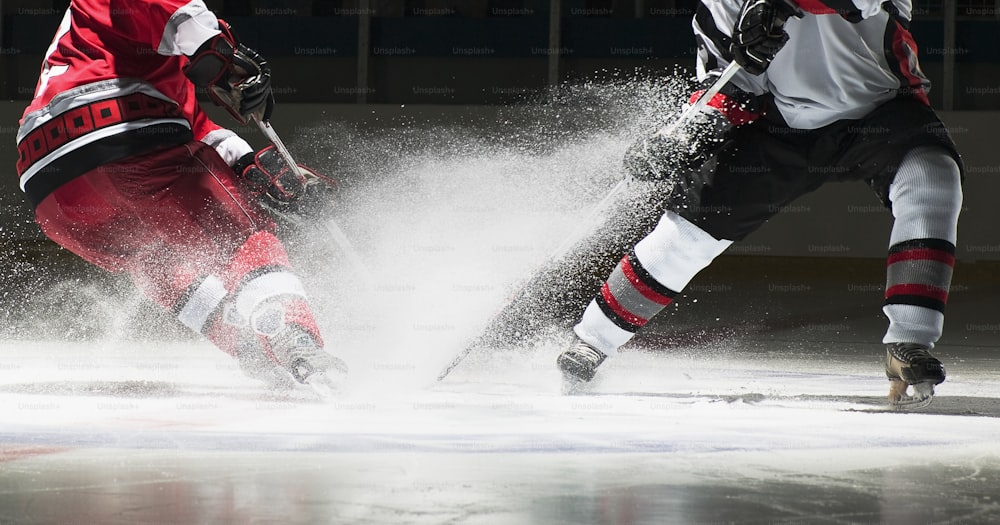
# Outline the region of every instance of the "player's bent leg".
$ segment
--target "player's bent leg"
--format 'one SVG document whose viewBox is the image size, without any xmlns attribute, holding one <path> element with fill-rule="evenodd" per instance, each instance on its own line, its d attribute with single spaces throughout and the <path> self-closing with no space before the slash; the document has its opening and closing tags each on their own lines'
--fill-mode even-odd
<svg viewBox="0 0 1000 525">
<path fill-rule="evenodd" d="M 945 371 L 940 361 L 929 353 L 943 332 L 945 306 L 947 302 L 953 268 L 958 219 L 962 203 L 961 176 L 958 164 L 945 149 L 933 146 L 916 148 L 905 156 L 889 189 L 889 197 L 895 219 L 890 237 L 884 310 L 890 324 L 883 340 L 887 348 L 885 368 L 890 384 L 889 402 L 896 405 L 925 404 L 930 401 L 935 386 L 945 381 Z M 908 396 L 907 390 L 912 384 L 914 392 Z"/>
<path fill-rule="evenodd" d="M 235 359 L 240 369 L 245 375 L 263 382 L 271 387 L 284 390 L 293 387 L 293 379 L 268 358 L 257 337 L 250 328 L 248 321 L 237 314 L 226 286 L 217 275 L 207 275 L 200 277 L 194 281 L 171 308 L 179 322 L 193 331 L 202 335 L 217 347 Z"/>
<path fill-rule="evenodd" d="M 313 374 L 344 372 L 343 362 L 323 350 L 323 341 L 307 300 L 304 285 L 288 266 L 283 248 L 277 238 L 267 232 L 259 232 L 246 241 L 234 258 L 230 276 L 234 278 L 232 286 L 232 310 L 227 316 L 240 322 L 245 322 L 261 342 L 256 348 L 268 358 L 261 362 L 269 362 L 284 368 L 297 382 L 306 383 Z"/>
<path fill-rule="evenodd" d="M 568 349 L 557 358 L 557 364 L 567 379 L 590 381 L 606 357 L 613 355 L 659 312 L 663 310 L 697 273 L 707 266 L 733 242 L 716 239 L 674 212 L 667 212 L 661 219 L 655 229 L 622 258 L 596 296 L 588 305 L 580 321 L 574 328 L 576 338 Z"/>
<path fill-rule="evenodd" d="M 191 329 L 204 335 L 218 347 L 234 357 L 245 374 L 275 387 L 286 388 L 298 383 L 307 383 L 314 374 L 341 374 L 347 370 L 342 362 L 323 349 L 323 340 L 307 300 L 304 285 L 288 265 L 287 256 L 280 241 L 270 232 L 261 231 L 253 234 L 236 250 L 227 268 L 214 275 L 202 276 L 190 284 L 173 307 L 179 321 Z"/>
</svg>

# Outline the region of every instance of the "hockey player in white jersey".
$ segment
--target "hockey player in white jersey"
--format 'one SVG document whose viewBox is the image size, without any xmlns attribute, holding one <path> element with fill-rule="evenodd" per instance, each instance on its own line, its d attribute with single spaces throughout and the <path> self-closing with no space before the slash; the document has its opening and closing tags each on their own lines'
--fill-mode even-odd
<svg viewBox="0 0 1000 525">
<path fill-rule="evenodd" d="M 887 319 L 885 371 L 890 381 L 889 402 L 898 405 L 929 403 L 935 386 L 945 380 L 945 368 L 930 352 L 941 335 L 954 260 L 958 216 L 962 201 L 963 164 L 948 133 L 928 103 L 929 83 L 918 65 L 916 44 L 908 30 L 912 2 L 901 0 L 702 0 L 692 22 L 698 45 L 697 76 L 708 85 L 733 60 L 743 68 L 683 132 L 640 139 L 625 155 L 628 175 L 640 179 L 674 179 L 668 209 L 655 228 L 622 258 L 574 327 L 576 340 L 556 361 L 569 383 L 590 381 L 603 361 L 627 342 L 704 268 L 735 241 L 739 241 L 796 198 L 834 180 L 866 181 L 895 218 L 889 241 L 884 310 Z"/>
</svg>

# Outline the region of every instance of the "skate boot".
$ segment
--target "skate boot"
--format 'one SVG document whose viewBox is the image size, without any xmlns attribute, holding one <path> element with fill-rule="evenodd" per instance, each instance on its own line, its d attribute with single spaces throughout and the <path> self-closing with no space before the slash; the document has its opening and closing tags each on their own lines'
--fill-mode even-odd
<svg viewBox="0 0 1000 525">
<path fill-rule="evenodd" d="M 934 393 L 934 386 L 941 383 L 945 380 L 945 371 L 941 362 L 930 354 L 927 347 L 914 343 L 891 343 L 886 346 L 887 354 L 885 366 L 886 374 L 890 382 L 889 403 L 894 406 L 903 407 L 922 407 L 930 404 Z M 907 387 L 912 385 L 914 391 L 912 395 L 907 395 Z"/>
<path fill-rule="evenodd" d="M 293 326 L 287 326 L 277 334 L 267 338 L 267 345 L 275 360 L 290 373 L 297 382 L 314 386 L 321 384 L 332 386 L 340 380 L 347 372 L 347 368 L 343 361 L 330 354 L 318 345 L 312 336 L 303 329 Z"/>
<path fill-rule="evenodd" d="M 293 389 L 296 382 L 286 370 L 271 359 L 266 352 L 263 343 L 254 335 L 241 342 L 237 352 L 236 359 L 241 371 L 247 376 L 265 383 L 271 390 L 285 391 Z"/>
<path fill-rule="evenodd" d="M 317 340 L 307 329 L 298 324 L 288 322 L 286 318 L 286 306 L 279 302 L 271 302 L 258 307 L 250 317 L 249 326 L 261 344 L 264 356 L 293 378 L 295 383 L 308 385 L 325 397 L 337 390 L 347 372 L 347 367 L 342 361 L 325 351 Z"/>
<path fill-rule="evenodd" d="M 562 352 L 557 359 L 557 365 L 562 373 L 564 381 L 564 392 L 571 393 L 595 377 L 597 369 L 606 359 L 607 355 L 577 337 L 575 337 L 569 348 Z"/>
</svg>

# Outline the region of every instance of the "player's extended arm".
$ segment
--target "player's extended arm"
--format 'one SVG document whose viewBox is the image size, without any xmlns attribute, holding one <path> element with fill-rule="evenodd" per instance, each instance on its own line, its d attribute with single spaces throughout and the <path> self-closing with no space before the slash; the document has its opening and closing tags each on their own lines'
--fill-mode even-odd
<svg viewBox="0 0 1000 525">
<path fill-rule="evenodd" d="M 678 170 L 693 169 L 709 158 L 722 143 L 725 135 L 731 128 L 752 122 L 761 116 L 756 97 L 765 91 L 758 77 L 787 38 L 781 28 L 786 18 L 796 13 L 796 9 L 781 0 L 747 0 L 737 12 L 731 5 L 702 3 L 695 16 L 693 26 L 698 44 L 698 75 L 702 85 L 690 98 L 689 104 L 695 104 L 709 86 L 715 83 L 729 62 L 735 62 L 743 67 L 699 111 L 669 128 L 669 133 L 660 132 L 637 141 L 626 152 L 624 162 L 626 173 L 632 178 L 640 180 L 659 180 L 669 178 Z"/>
<path fill-rule="evenodd" d="M 185 68 L 185 74 L 197 86 L 206 88 L 210 98 L 215 104 L 224 107 L 234 118 L 244 123 L 253 118 L 268 121 L 273 108 L 270 69 L 263 57 L 238 41 L 228 24 L 219 19 L 219 33 L 206 40 L 190 57 L 190 62 Z M 309 177 L 329 183 L 329 179 L 300 164 L 297 170 L 290 167 L 272 145 L 255 152 L 245 141 L 230 130 L 218 128 L 207 133 L 201 140 L 213 146 L 233 168 L 260 203 L 273 210 L 285 210 L 306 195 Z M 195 115 L 196 125 L 200 130 L 216 128 L 198 108 Z"/>
<path fill-rule="evenodd" d="M 245 124 L 253 115 L 263 120 L 269 120 L 274 103 L 271 85 L 271 71 L 269 65 L 260 54 L 239 42 L 225 21 L 219 20 L 220 33 L 204 42 L 190 58 L 190 62 L 185 68 L 185 74 L 195 85 L 206 89 L 212 102 L 224 108 L 236 119 Z"/>
<path fill-rule="evenodd" d="M 727 84 L 706 102 L 703 108 L 675 127 L 668 133 L 657 133 L 639 140 L 631 145 L 624 156 L 624 166 L 629 177 L 638 180 L 660 180 L 668 178 L 680 169 L 694 169 L 713 155 L 723 142 L 725 134 L 732 128 L 752 122 L 760 116 L 755 96 L 743 91 L 731 84 Z M 714 76 L 705 80 L 700 88 L 691 95 L 688 104 L 695 104 L 715 80 Z"/>
</svg>

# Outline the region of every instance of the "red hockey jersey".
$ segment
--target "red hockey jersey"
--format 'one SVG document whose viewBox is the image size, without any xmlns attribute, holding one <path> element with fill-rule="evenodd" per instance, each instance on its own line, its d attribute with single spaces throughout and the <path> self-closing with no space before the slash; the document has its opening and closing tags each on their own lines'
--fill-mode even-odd
<svg viewBox="0 0 1000 525">
<path fill-rule="evenodd" d="M 183 73 L 183 67 L 202 43 L 219 33 L 219 21 L 201 0 L 73 0 L 44 58 L 34 98 L 21 119 L 17 137 L 19 157 L 17 168 L 21 186 L 35 205 L 58 185 L 103 164 L 162 147 L 197 139 L 216 146 L 235 134 L 210 121 L 199 107 L 194 86 Z"/>
</svg>

